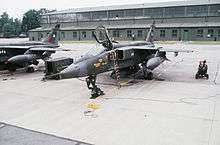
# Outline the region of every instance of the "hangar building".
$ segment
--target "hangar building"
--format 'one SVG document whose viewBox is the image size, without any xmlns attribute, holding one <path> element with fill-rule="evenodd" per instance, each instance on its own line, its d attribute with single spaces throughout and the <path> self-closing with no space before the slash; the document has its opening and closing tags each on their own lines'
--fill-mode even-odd
<svg viewBox="0 0 220 145">
<path fill-rule="evenodd" d="M 210 41 L 220 41 L 220 0 L 195 0 L 191 1 L 179 1 L 173 2 L 151 3 L 127 5 L 104 6 L 100 7 L 78 8 L 52 12 L 42 15 L 41 22 L 42 27 L 28 31 L 30 40 L 39 40 L 47 35 L 50 29 L 58 22 L 61 23 L 60 40 L 93 40 L 92 33 L 97 26 L 104 25 L 110 32 L 110 36 L 117 40 L 128 40 L 132 39 L 139 40 L 143 40 L 146 36 L 153 19 L 156 21 L 156 39 L 162 41 L 172 41 L 176 40 L 191 41 L 197 41 L 201 40 Z"/>
</svg>

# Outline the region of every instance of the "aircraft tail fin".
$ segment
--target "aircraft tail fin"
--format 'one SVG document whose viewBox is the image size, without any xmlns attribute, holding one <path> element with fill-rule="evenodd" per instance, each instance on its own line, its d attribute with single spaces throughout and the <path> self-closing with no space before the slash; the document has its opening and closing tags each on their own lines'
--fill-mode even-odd
<svg viewBox="0 0 220 145">
<path fill-rule="evenodd" d="M 51 31 L 48 36 L 48 38 L 47 36 L 44 40 L 43 38 L 43 42 L 48 43 L 49 43 L 57 45 L 58 43 L 58 32 L 60 28 L 60 24 L 56 24 L 55 26 Z"/>
<path fill-rule="evenodd" d="M 152 43 L 154 42 L 154 37 L 155 25 L 155 21 L 153 21 L 152 26 L 151 24 L 150 29 L 147 36 L 146 41 Z"/>
</svg>

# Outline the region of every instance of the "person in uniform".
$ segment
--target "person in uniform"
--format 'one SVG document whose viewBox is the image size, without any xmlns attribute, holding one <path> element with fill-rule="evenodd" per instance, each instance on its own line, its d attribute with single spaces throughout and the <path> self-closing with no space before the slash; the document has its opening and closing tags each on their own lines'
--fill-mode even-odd
<svg viewBox="0 0 220 145">
<path fill-rule="evenodd" d="M 203 74 L 207 74 L 208 67 L 206 63 L 206 59 L 205 61 L 204 59 L 202 67 L 203 73 Z"/>
<path fill-rule="evenodd" d="M 199 74 L 202 73 L 203 66 L 203 62 L 201 61 L 200 60 L 198 70 Z"/>
</svg>

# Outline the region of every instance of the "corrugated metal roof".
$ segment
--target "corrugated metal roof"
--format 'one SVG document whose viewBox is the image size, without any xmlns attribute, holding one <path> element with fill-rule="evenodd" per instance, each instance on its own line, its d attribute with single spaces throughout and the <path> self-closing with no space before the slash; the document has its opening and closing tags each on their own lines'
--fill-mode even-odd
<svg viewBox="0 0 220 145">
<path fill-rule="evenodd" d="M 220 27 L 220 22 L 205 22 L 201 23 L 162 23 L 156 24 L 156 28 L 187 28 L 204 27 Z M 108 29 L 133 29 L 142 28 L 150 28 L 150 25 L 152 24 L 134 24 L 130 25 L 103 25 Z M 93 25 L 93 26 L 84 27 L 80 26 L 76 26 L 68 27 L 61 28 L 61 31 L 76 30 L 89 30 L 94 29 L 98 26 L 97 25 Z M 47 28 L 41 27 L 36 29 L 30 30 L 30 32 L 34 32 L 47 31 L 51 30 L 51 28 Z"/>
<path fill-rule="evenodd" d="M 116 5 L 108 6 L 90 7 L 80 8 L 76 8 L 65 10 L 53 12 L 45 14 L 46 15 L 58 14 L 69 13 L 83 12 L 98 11 L 115 10 L 131 9 L 146 8 L 166 7 L 184 6 L 197 5 L 203 5 L 216 4 L 220 4 L 220 0 L 194 0 L 192 1 L 174 1 L 170 2 L 152 3 L 135 4 L 123 5 Z"/>
</svg>

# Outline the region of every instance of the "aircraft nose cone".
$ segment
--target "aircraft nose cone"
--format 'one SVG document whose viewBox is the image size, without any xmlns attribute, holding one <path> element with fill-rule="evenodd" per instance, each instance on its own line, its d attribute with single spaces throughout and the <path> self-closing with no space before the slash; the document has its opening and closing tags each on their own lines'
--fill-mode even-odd
<svg viewBox="0 0 220 145">
<path fill-rule="evenodd" d="M 10 60 L 6 60 L 4 63 L 7 65 L 11 64 Z"/>
<path fill-rule="evenodd" d="M 60 72 L 59 74 L 61 79 L 63 79 L 74 78 L 78 76 L 80 69 L 77 65 L 73 64 L 71 65 L 65 69 Z"/>
<path fill-rule="evenodd" d="M 19 60 L 20 59 L 16 56 L 13 57 L 9 59 L 4 63 L 8 64 L 13 64 L 18 62 Z"/>
<path fill-rule="evenodd" d="M 22 62 L 26 60 L 25 56 L 19 55 L 18 56 L 10 57 L 12 58 L 8 59 L 8 62 L 11 63 L 18 63 Z"/>
<path fill-rule="evenodd" d="M 148 60 L 147 64 L 147 68 L 151 70 L 152 70 L 158 66 L 161 62 L 161 59 L 158 57 L 153 57 L 155 58 L 150 58 L 152 59 Z"/>
</svg>

